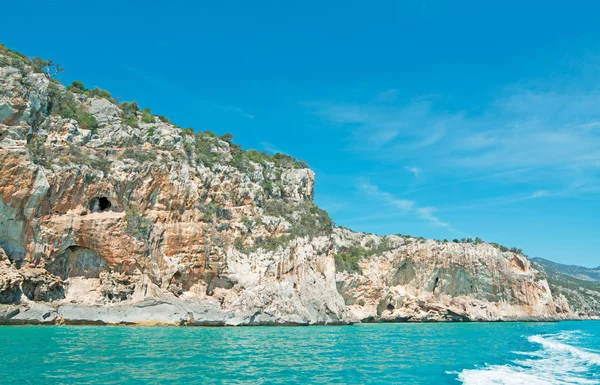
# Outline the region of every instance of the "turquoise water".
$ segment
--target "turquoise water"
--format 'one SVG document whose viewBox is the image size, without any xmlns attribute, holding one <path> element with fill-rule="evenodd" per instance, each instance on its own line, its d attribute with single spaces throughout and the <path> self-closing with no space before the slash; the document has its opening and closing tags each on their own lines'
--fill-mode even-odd
<svg viewBox="0 0 600 385">
<path fill-rule="evenodd" d="M 600 322 L 564 322 L 558 323 L 395 324 L 313 327 L 174 328 L 142 327 L 28 326 L 0 327 L 0 384 L 198 384 L 215 383 L 272 384 L 314 383 L 335 384 L 572 384 L 600 384 Z"/>
</svg>

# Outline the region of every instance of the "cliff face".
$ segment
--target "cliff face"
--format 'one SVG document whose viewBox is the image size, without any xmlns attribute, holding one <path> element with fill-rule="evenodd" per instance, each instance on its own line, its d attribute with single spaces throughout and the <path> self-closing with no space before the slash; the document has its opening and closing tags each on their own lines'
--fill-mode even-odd
<svg viewBox="0 0 600 385">
<path fill-rule="evenodd" d="M 184 130 L 132 103 L 116 103 L 105 90 L 87 90 L 76 84 L 66 89 L 46 75 L 47 63 L 35 63 L 0 46 L 0 305 L 1 322 L 71 322 L 205 324 L 288 324 L 345 323 L 363 320 L 449 320 L 546 319 L 572 316 L 567 304 L 555 305 L 547 283 L 524 257 L 500 251 L 489 245 L 461 245 L 393 236 L 382 238 L 334 228 L 328 215 L 312 204 L 314 173 L 302 163 L 281 154 L 270 156 L 253 151 L 243 151 L 224 137 Z M 344 252 L 365 249 L 357 268 L 350 272 L 342 267 Z"/>
<path fill-rule="evenodd" d="M 562 309 L 554 303 L 552 295 L 545 277 L 532 267 L 526 258 L 511 252 L 504 252 L 489 244 L 454 243 L 394 236 L 379 237 L 371 235 L 358 234 L 345 230 L 336 231 L 336 243 L 347 249 L 355 248 L 372 257 L 360 259 L 356 271 L 351 273 L 343 271 L 337 273 L 338 288 L 345 300 L 351 314 L 357 318 L 380 321 L 427 321 L 506 320 L 551 319 L 568 315 L 569 309 Z"/>
</svg>

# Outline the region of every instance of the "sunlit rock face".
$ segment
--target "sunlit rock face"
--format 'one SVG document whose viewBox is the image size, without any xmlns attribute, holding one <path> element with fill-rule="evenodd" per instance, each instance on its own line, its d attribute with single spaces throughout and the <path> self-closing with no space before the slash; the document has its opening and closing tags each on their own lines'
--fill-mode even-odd
<svg viewBox="0 0 600 385">
<path fill-rule="evenodd" d="M 459 321 L 478 320 L 483 321 L 529 319 L 552 319 L 570 316 L 569 312 L 556 308 L 547 282 L 530 264 L 525 257 L 509 252 L 504 252 L 488 244 L 468 244 L 427 240 L 396 236 L 378 237 L 373 235 L 357 234 L 347 230 L 337 230 L 335 239 L 340 248 L 355 246 L 376 249 L 385 241 L 386 249 L 360 261 L 358 272 L 337 272 L 338 288 L 353 316 L 362 319 L 386 321 Z"/>
<path fill-rule="evenodd" d="M 568 303 L 554 303 L 546 282 L 523 256 L 501 252 L 490 245 L 459 245 L 392 236 L 384 239 L 393 246 L 366 255 L 360 262 L 360 273 L 336 269 L 335 256 L 353 245 L 373 250 L 384 238 L 333 228 L 329 217 L 313 205 L 314 173 L 302 163 L 282 155 L 271 156 L 242 150 L 227 139 L 208 133 L 194 134 L 132 105 L 118 103 L 98 91 L 68 90 L 34 68 L 32 63 L 0 47 L 0 121 L 0 318 L 3 322 L 76 323 L 143 323 L 230 325 L 265 324 L 326 324 L 364 321 L 541 319 L 570 317 Z"/>
</svg>

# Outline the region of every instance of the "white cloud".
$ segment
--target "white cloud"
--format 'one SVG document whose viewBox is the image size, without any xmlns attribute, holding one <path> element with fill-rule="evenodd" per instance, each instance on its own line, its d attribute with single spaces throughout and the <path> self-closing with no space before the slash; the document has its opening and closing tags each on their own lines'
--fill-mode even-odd
<svg viewBox="0 0 600 385">
<path fill-rule="evenodd" d="M 363 156 L 387 162 L 417 162 L 441 174 L 464 180 L 525 170 L 514 181 L 504 177 L 504 182 L 528 184 L 530 188 L 541 190 L 550 187 L 559 191 L 574 183 L 585 183 L 588 188 L 600 185 L 600 86 L 594 83 L 583 90 L 578 83 L 555 80 L 546 84 L 508 86 L 489 102 L 475 107 L 476 113 L 464 111 L 449 112 L 442 107 L 442 99 L 433 97 L 418 98 L 408 102 L 397 102 L 384 105 L 378 102 L 364 103 L 324 103 L 313 105 L 318 115 L 349 130 L 350 150 L 358 152 Z M 553 186 L 542 186 L 552 182 Z"/>
<path fill-rule="evenodd" d="M 432 102 L 429 98 L 423 98 L 404 105 L 383 105 L 376 103 L 365 104 L 347 103 L 333 103 L 327 102 L 315 103 L 311 105 L 319 116 L 336 124 L 342 125 L 349 128 L 350 138 L 353 142 L 353 149 L 361 151 L 377 151 L 395 142 L 410 142 L 419 147 L 427 147 L 439 142 L 446 135 L 448 124 L 456 117 L 447 115 L 448 122 L 433 119 Z"/>
<path fill-rule="evenodd" d="M 531 196 L 531 198 L 536 198 L 547 197 L 549 194 L 549 192 L 545 190 L 537 190 L 539 191 L 535 191 Z"/>
<path fill-rule="evenodd" d="M 420 179 L 419 178 L 421 174 L 421 169 L 417 167 L 408 167 L 408 166 L 404 169 L 413 174 L 416 179 Z"/>
<path fill-rule="evenodd" d="M 361 178 L 358 184 L 358 188 L 365 193 L 382 200 L 400 210 L 402 214 L 414 214 L 419 218 L 426 221 L 435 226 L 447 228 L 452 228 L 449 224 L 440 220 L 434 213 L 438 210 L 433 207 L 419 207 L 416 202 L 412 200 L 398 199 L 389 193 L 380 190 L 379 187 L 373 184 L 367 179 Z"/>
<path fill-rule="evenodd" d="M 449 228 L 451 226 L 447 223 L 442 221 L 433 214 L 438 210 L 436 208 L 432 207 L 423 207 L 421 208 L 417 208 L 416 211 L 418 214 L 419 218 L 428 221 L 436 226 L 441 227 Z"/>
</svg>

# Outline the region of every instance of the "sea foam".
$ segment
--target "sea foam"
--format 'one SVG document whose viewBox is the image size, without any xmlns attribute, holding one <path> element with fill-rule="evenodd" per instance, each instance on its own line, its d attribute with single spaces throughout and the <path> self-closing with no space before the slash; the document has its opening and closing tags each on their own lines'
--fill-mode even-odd
<svg viewBox="0 0 600 385">
<path fill-rule="evenodd" d="M 458 378 L 463 384 L 494 385 L 560 385 L 583 384 L 600 384 L 597 374 L 600 373 L 600 354 L 569 344 L 578 339 L 577 333 L 570 332 L 551 335 L 535 335 L 527 337 L 528 341 L 540 345 L 541 349 L 533 352 L 514 352 L 525 358 L 514 360 L 511 364 L 503 365 L 487 365 L 481 368 L 471 369 L 466 369 L 458 373 Z"/>
</svg>

